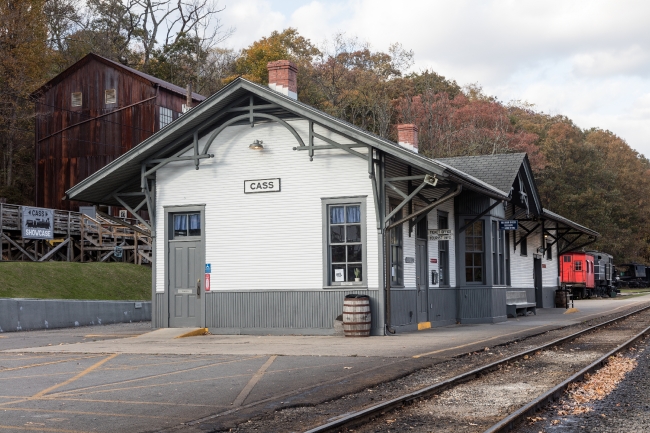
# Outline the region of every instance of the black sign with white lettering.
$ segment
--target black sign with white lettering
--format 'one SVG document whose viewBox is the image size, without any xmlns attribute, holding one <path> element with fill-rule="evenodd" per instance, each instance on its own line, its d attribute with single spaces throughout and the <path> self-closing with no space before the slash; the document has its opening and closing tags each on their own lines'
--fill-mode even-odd
<svg viewBox="0 0 650 433">
<path fill-rule="evenodd" d="M 271 179 L 249 180 L 245 180 L 244 185 L 244 192 L 247 194 L 251 193 L 274 192 L 280 192 L 280 178 L 275 178 Z"/>
<path fill-rule="evenodd" d="M 28 207 L 23 207 L 22 224 L 22 237 L 26 239 L 53 239 L 54 213 L 53 209 L 48 209 Z"/>
</svg>

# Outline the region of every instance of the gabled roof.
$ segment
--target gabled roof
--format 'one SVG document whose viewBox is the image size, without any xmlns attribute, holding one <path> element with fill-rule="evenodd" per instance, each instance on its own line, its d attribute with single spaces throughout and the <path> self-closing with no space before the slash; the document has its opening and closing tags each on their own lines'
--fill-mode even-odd
<svg viewBox="0 0 650 433">
<path fill-rule="evenodd" d="M 438 161 L 452 166 L 461 171 L 479 179 L 492 186 L 510 194 L 511 190 L 521 174 L 521 180 L 526 183 L 525 188 L 527 193 L 532 196 L 531 206 L 535 206 L 537 215 L 542 212 L 542 208 L 540 199 L 530 164 L 526 153 L 510 153 L 508 154 L 503 154 L 472 156 L 466 156 L 435 159 Z"/>
<path fill-rule="evenodd" d="M 207 125 L 212 125 L 200 134 L 208 133 L 225 113 L 225 108 L 248 95 L 253 95 L 278 106 L 295 117 L 309 119 L 349 138 L 381 150 L 425 171 L 461 184 L 470 189 L 480 192 L 496 199 L 507 199 L 509 190 L 504 191 L 444 163 L 426 157 L 408 150 L 389 140 L 377 136 L 356 126 L 286 96 L 267 87 L 256 84 L 242 78 L 238 78 L 180 118 L 147 139 L 109 164 L 70 189 L 66 193 L 69 198 L 93 203 L 118 204 L 109 199 L 108 195 L 119 187 L 127 185 L 122 191 L 139 191 L 141 163 L 163 149 L 169 153 L 189 143 L 195 129 Z"/>
<path fill-rule="evenodd" d="M 468 156 L 445 158 L 437 158 L 436 161 L 442 162 L 454 167 L 466 173 L 478 178 L 491 185 L 500 189 L 500 190 L 509 192 L 526 157 L 526 153 L 512 153 L 510 154 L 484 155 L 478 156 Z"/>
<path fill-rule="evenodd" d="M 549 210 L 544 208 L 542 216 L 547 219 L 555 221 L 563 224 L 573 228 L 586 234 L 591 236 L 600 237 L 601 235 L 597 232 L 579 224 L 572 221 L 564 217 Z"/>
<path fill-rule="evenodd" d="M 184 88 L 165 81 L 151 75 L 147 74 L 114 61 L 103 57 L 93 53 L 89 53 L 80 60 L 69 67 L 32 93 L 33 96 L 40 94 L 54 86 L 85 65 L 94 60 L 132 75 L 141 80 L 147 82 L 151 85 L 157 85 L 180 95 L 185 96 L 187 92 Z M 196 101 L 202 101 L 207 98 L 197 93 L 193 92 L 191 97 Z"/>
</svg>

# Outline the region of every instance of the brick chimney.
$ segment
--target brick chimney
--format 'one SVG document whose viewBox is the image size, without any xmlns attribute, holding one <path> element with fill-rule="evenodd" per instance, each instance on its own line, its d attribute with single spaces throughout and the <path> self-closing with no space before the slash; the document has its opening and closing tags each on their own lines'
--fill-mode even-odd
<svg viewBox="0 0 650 433">
<path fill-rule="evenodd" d="M 397 124 L 398 136 L 398 144 L 405 148 L 410 150 L 418 154 L 418 127 L 414 124 Z"/>
<path fill-rule="evenodd" d="M 277 61 L 269 62 L 267 65 L 269 76 L 269 87 L 274 90 L 284 94 L 297 101 L 297 68 L 295 64 L 288 60 L 279 60 Z"/>
</svg>

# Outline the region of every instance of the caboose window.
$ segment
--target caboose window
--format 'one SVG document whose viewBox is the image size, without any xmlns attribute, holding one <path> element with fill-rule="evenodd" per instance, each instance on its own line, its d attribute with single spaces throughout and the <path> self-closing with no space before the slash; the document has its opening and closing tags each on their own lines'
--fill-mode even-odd
<svg viewBox="0 0 650 433">
<path fill-rule="evenodd" d="M 575 271 L 582 271 L 582 262 L 580 261 L 575 261 L 574 263 L 574 267 Z"/>
<path fill-rule="evenodd" d="M 571 256 L 566 255 L 564 256 L 563 257 L 563 261 L 566 262 L 571 262 Z"/>
</svg>

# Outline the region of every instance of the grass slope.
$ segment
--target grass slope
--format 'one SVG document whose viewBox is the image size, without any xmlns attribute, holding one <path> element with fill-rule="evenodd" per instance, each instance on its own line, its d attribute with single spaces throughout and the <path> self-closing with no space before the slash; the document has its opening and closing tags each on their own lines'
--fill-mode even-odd
<svg viewBox="0 0 650 433">
<path fill-rule="evenodd" d="M 0 297 L 19 298 L 76 299 L 93 300 L 151 300 L 151 268 L 132 264 L 112 263 L 84 263 L 50 262 L 41 263 L 27 262 L 0 262 Z"/>
</svg>

